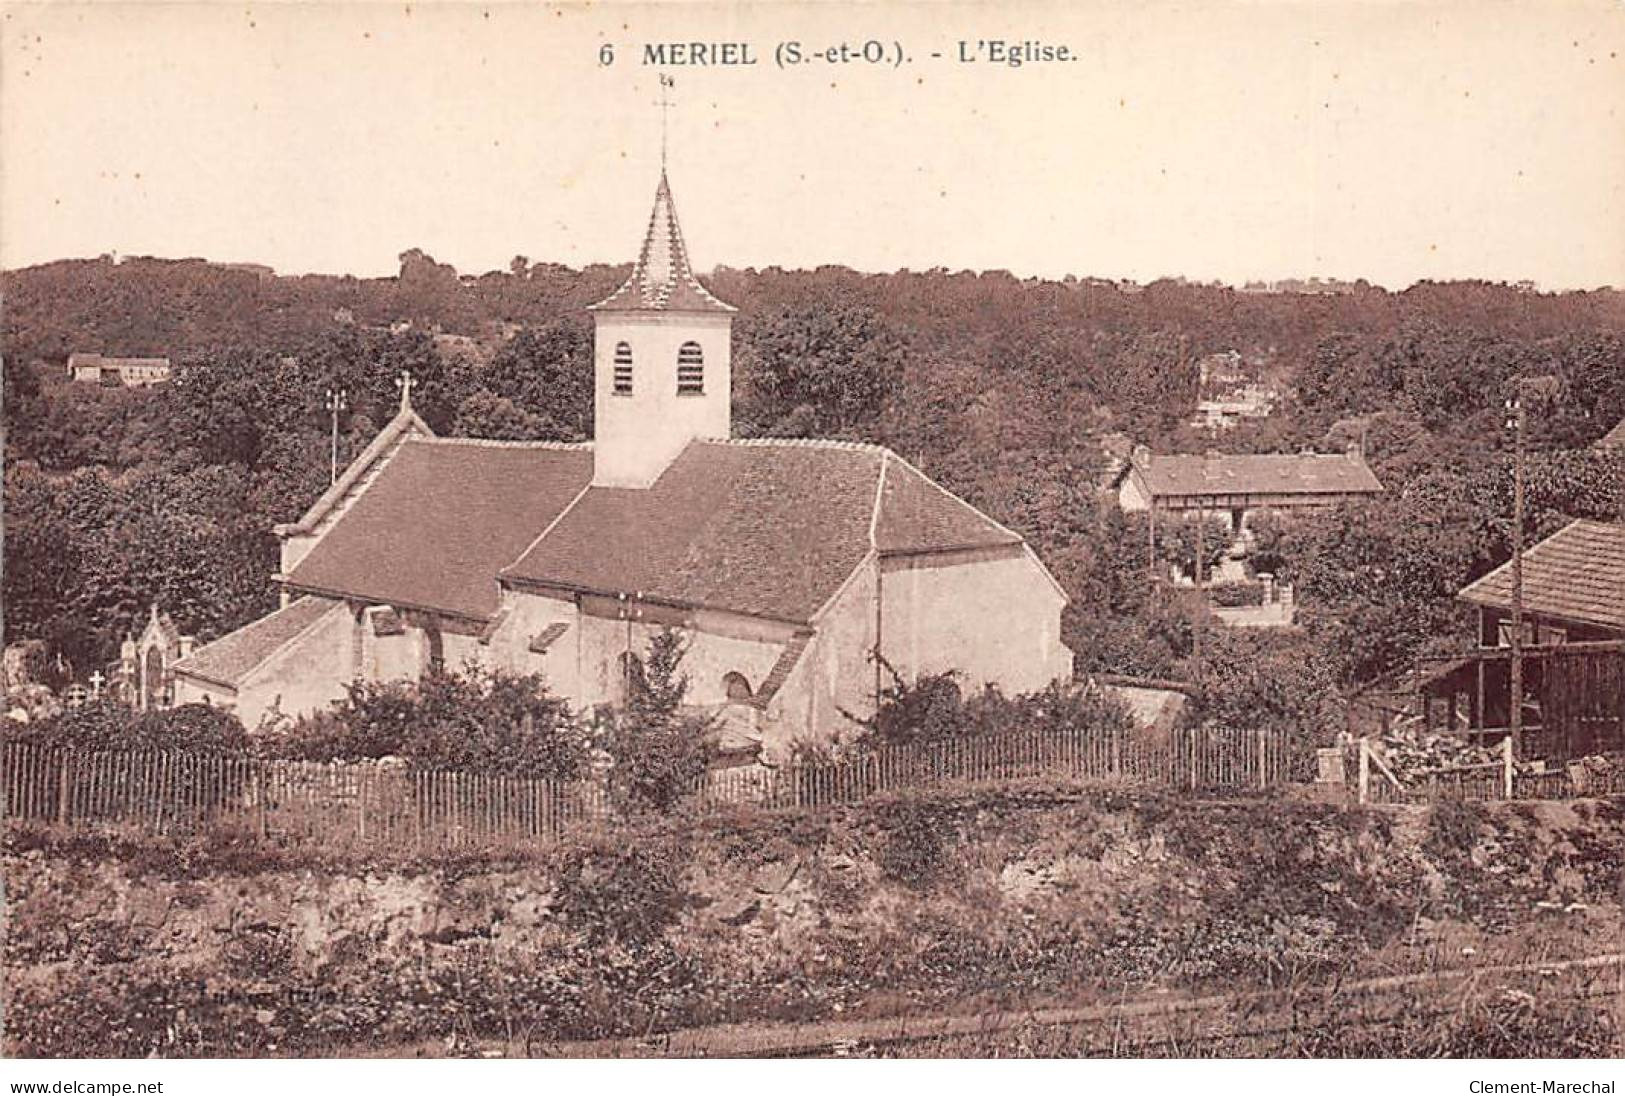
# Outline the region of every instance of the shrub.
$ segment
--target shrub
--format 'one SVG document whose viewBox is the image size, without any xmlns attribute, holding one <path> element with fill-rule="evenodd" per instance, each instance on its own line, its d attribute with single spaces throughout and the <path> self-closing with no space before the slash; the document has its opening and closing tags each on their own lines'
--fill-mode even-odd
<svg viewBox="0 0 1625 1096">
<path fill-rule="evenodd" d="M 286 731 L 264 738 L 261 749 L 268 755 L 318 761 L 351 761 L 394 756 L 406 758 L 415 767 L 570 780 L 584 771 L 589 754 L 589 733 L 583 721 L 570 711 L 567 702 L 549 693 L 539 674 L 524 675 L 472 665 L 459 672 L 434 672 L 417 682 L 357 682 L 349 686 L 347 697 L 329 712 L 302 719 Z"/>
<path fill-rule="evenodd" d="M 596 714 L 598 743 L 613 761 L 608 780 L 612 794 L 623 807 L 632 810 L 668 811 L 695 787 L 716 754 L 711 716 L 682 710 L 690 681 L 679 669 L 687 648 L 680 636 L 668 628 L 652 638 L 645 658 L 629 657 L 627 702 L 620 709 L 600 708 Z"/>
<path fill-rule="evenodd" d="M 1263 584 L 1254 582 L 1239 582 L 1216 584 L 1206 587 L 1206 594 L 1212 604 L 1221 607 L 1249 607 L 1263 605 Z"/>
<path fill-rule="evenodd" d="M 957 683 L 958 672 L 952 670 L 921 676 L 910 683 L 877 651 L 870 656 L 892 680 L 882 689 L 875 713 L 866 719 L 842 712 L 862 728 L 858 744 L 867 747 L 874 747 L 934 742 L 963 735 L 967 730 L 962 693 Z"/>
<path fill-rule="evenodd" d="M 864 748 L 918 744 L 1022 730 L 1062 733 L 1078 728 L 1130 730 L 1132 723 L 1122 704 L 1096 691 L 1056 682 L 1037 692 L 1009 698 L 992 685 L 966 699 L 961 693 L 955 671 L 924 675 L 909 683 L 882 657 L 880 663 L 893 682 L 883 690 L 881 702 L 874 715 L 864 719 L 845 713 L 862 728 L 857 744 Z"/>
<path fill-rule="evenodd" d="M 247 753 L 248 739 L 241 722 L 230 712 L 206 704 L 194 703 L 167 709 L 142 712 L 112 700 L 99 700 L 63 710 L 53 717 L 29 723 L 7 723 L 7 739 L 49 747 L 68 747 L 88 751 L 132 749 L 157 749 L 236 754 Z"/>
<path fill-rule="evenodd" d="M 876 853 L 877 863 L 886 875 L 912 888 L 922 889 L 943 880 L 952 865 L 948 844 L 943 832 L 946 819 L 912 798 L 905 798 L 877 812 L 885 831 Z"/>
<path fill-rule="evenodd" d="M 637 946 L 658 939 L 676 919 L 685 901 L 680 872 L 687 859 L 687 849 L 674 842 L 628 842 L 606 839 L 571 851 L 562 866 L 552 905 L 592 947 L 614 944 Z"/>
</svg>

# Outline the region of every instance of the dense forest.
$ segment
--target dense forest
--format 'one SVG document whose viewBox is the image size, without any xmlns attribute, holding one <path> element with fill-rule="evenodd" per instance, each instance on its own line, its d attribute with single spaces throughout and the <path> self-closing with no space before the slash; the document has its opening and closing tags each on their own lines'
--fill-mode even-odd
<svg viewBox="0 0 1625 1096">
<path fill-rule="evenodd" d="M 1532 537 L 1572 517 L 1625 515 L 1623 458 L 1588 446 L 1625 416 L 1625 294 L 1610 290 L 1555 295 L 1488 283 L 1420 284 L 1398 294 L 1360 283 L 1335 292 L 1265 293 L 1163 280 L 1144 287 L 939 270 L 872 275 L 832 266 L 811 271 L 717 269 L 706 282 L 741 311 L 735 326 L 734 423 L 737 434 L 853 438 L 886 444 L 1032 542 L 1074 598 L 1065 626 L 1080 667 L 1213 680 L 1211 708 L 1302 723 L 1325 698 L 1400 670 L 1420 648 L 1466 636 L 1454 591 L 1508 556 L 1509 445 L 1502 405 L 1515 375 L 1554 375 L 1556 395 L 1529 411 Z M 338 425 L 340 460 L 357 452 L 393 411 L 401 369 L 417 377 L 413 403 L 438 432 L 509 438 L 580 438 L 592 435 L 590 326 L 582 308 L 615 287 L 626 268 L 571 269 L 514 258 L 509 270 L 468 277 L 414 249 L 393 278 L 286 277 L 192 260 L 65 261 L 5 274 L 5 638 L 41 638 L 87 673 L 155 600 L 204 640 L 241 625 L 274 605 L 275 523 L 294 519 L 328 483 L 328 388 L 350 393 Z M 1160 451 L 1337 449 L 1359 437 L 1387 491 L 1372 503 L 1270 529 L 1275 566 L 1298 583 L 1304 630 L 1272 640 L 1224 633 L 1147 580 L 1145 528 L 1100 495 L 1101 436 L 1115 431 Z M 1273 416 L 1214 438 L 1185 424 L 1198 398 L 1201 359 L 1229 353 L 1287 395 Z M 63 362 L 72 351 L 171 356 L 174 380 L 145 390 L 69 382 Z"/>
</svg>

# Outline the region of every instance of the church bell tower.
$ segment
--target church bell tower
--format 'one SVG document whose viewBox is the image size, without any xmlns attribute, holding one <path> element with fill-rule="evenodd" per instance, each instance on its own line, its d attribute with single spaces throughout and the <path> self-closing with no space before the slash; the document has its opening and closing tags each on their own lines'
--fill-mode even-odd
<svg viewBox="0 0 1625 1096">
<path fill-rule="evenodd" d="M 731 325 L 735 309 L 709 294 L 691 270 L 667 179 L 663 169 L 642 250 L 628 280 L 614 294 L 589 308 L 594 317 L 595 403 L 594 486 L 644 488 L 652 484 L 690 441 L 701 438 L 725 438 L 730 435 Z"/>
</svg>

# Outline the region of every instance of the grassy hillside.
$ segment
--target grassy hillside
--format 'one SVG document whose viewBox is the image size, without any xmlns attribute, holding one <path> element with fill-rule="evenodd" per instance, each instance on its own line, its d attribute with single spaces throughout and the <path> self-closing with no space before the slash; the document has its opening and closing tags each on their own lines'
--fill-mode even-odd
<svg viewBox="0 0 1625 1096">
<path fill-rule="evenodd" d="M 1625 935 L 1625 811 L 1618 802 L 1472 805 L 1373 813 L 1282 801 L 1199 803 L 1151 795 L 1033 786 L 1003 792 L 897 799 L 830 814 L 666 824 L 523 856 L 422 860 L 333 853 L 319 861 L 247 841 L 127 841 L 14 832 L 7 838 L 6 1053 L 54 1055 L 325 1054 L 369 1043 L 434 1054 L 489 1045 L 535 1054 L 555 1040 L 631 1036 L 723 1021 L 809 1021 L 1074 1004 L 1165 989 L 1175 994 L 1305 985 L 1442 966 L 1558 959 L 1615 950 Z M 1566 1053 L 1619 1053 L 1606 1010 L 1579 1017 Z M 1021 1052 L 1017 1040 L 982 1050 Z"/>
</svg>

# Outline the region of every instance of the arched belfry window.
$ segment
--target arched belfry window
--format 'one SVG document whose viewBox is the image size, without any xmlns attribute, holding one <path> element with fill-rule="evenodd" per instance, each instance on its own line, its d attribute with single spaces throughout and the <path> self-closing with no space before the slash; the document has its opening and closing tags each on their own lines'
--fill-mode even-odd
<svg viewBox="0 0 1625 1096">
<path fill-rule="evenodd" d="M 625 341 L 619 341 L 615 347 L 613 362 L 613 392 L 617 395 L 631 395 L 633 391 L 633 357 L 631 345 Z"/>
<path fill-rule="evenodd" d="M 696 342 L 688 340 L 679 347 L 677 365 L 677 394 L 698 394 L 703 393 L 704 368 L 702 347 Z"/>
</svg>

